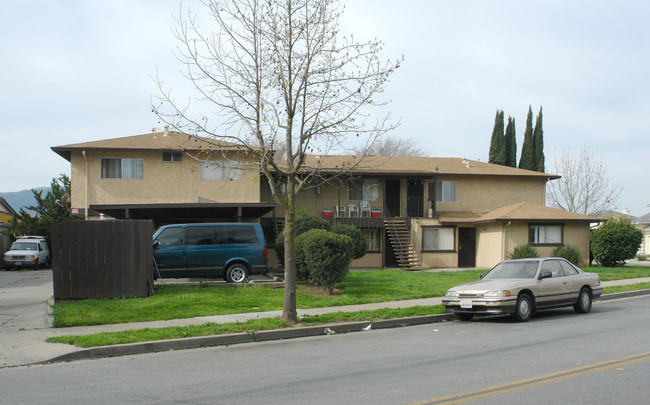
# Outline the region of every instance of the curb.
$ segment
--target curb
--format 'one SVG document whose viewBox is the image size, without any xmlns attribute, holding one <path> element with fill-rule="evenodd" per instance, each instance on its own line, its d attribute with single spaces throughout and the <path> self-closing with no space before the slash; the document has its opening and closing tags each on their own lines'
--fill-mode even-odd
<svg viewBox="0 0 650 405">
<path fill-rule="evenodd" d="M 596 301 L 606 301 L 616 299 L 626 298 L 639 296 L 650 295 L 650 289 L 642 289 L 644 290 L 625 291 L 627 292 L 612 293 L 600 296 Z"/>
<path fill-rule="evenodd" d="M 244 333 L 198 337 L 145 342 L 98 347 L 76 351 L 34 364 L 45 364 L 130 355 L 168 351 L 220 346 L 227 346 L 236 344 L 260 342 L 319 336 L 327 334 L 341 334 L 362 331 L 370 325 L 374 329 L 384 329 L 409 326 L 448 321 L 456 319 L 455 314 L 436 314 L 415 317 L 390 319 L 386 320 L 330 324 L 315 326 L 270 330 L 253 333 Z"/>
</svg>

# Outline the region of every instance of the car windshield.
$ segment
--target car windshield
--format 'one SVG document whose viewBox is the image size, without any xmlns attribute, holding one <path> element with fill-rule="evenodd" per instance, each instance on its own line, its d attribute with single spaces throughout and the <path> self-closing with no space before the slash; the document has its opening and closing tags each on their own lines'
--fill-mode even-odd
<svg viewBox="0 0 650 405">
<path fill-rule="evenodd" d="M 37 244 L 35 243 L 21 242 L 15 242 L 10 248 L 10 250 L 24 250 L 37 251 Z"/>
<path fill-rule="evenodd" d="M 522 261 L 504 262 L 500 263 L 487 273 L 483 278 L 483 280 L 490 279 L 509 279 L 516 278 L 531 279 L 535 276 L 538 264 L 538 261 L 527 261 Z"/>
</svg>

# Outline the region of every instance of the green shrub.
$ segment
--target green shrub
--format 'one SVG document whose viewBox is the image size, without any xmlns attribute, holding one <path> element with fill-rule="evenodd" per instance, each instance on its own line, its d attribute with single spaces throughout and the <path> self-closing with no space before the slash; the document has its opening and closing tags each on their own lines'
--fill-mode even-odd
<svg viewBox="0 0 650 405">
<path fill-rule="evenodd" d="M 295 216 L 294 228 L 296 237 L 305 232 L 311 229 L 317 229 L 330 230 L 330 223 L 316 214 L 306 209 L 297 209 Z M 275 243 L 275 248 L 280 264 L 284 266 L 284 230 L 278 234 Z"/>
<path fill-rule="evenodd" d="M 623 265 L 626 259 L 630 259 L 634 257 L 638 251 L 643 239 L 643 235 L 642 231 L 633 226 L 630 219 L 622 216 L 618 217 L 609 216 L 605 221 L 603 225 L 591 232 L 590 236 L 591 248 L 595 260 L 603 266 L 608 267 Z"/>
<path fill-rule="evenodd" d="M 351 237 L 320 229 L 313 229 L 296 237 L 296 264 L 298 268 L 298 274 L 307 275 L 307 281 L 323 288 L 327 293 L 331 295 L 336 283 L 342 281 L 349 269 L 349 265 L 352 259 L 352 252 L 350 248 L 352 241 Z"/>
<path fill-rule="evenodd" d="M 353 226 L 339 223 L 334 223 L 331 228 L 331 232 L 332 232 L 350 237 L 352 239 L 352 243 L 350 246 L 352 250 L 352 259 L 358 259 L 362 257 L 366 254 L 367 250 L 367 242 L 361 230 Z"/>
<path fill-rule="evenodd" d="M 637 260 L 640 261 L 647 261 L 648 257 L 648 255 L 640 254 L 638 255 L 637 256 Z"/>
<path fill-rule="evenodd" d="M 557 247 L 553 251 L 553 257 L 560 257 L 565 259 L 575 265 L 575 266 L 579 266 L 581 261 L 581 255 L 579 250 L 575 247 L 567 245 Z"/>
<path fill-rule="evenodd" d="M 512 254 L 508 256 L 511 259 L 515 259 L 530 258 L 539 257 L 538 251 L 533 247 L 529 245 L 523 245 L 515 248 Z"/>
</svg>

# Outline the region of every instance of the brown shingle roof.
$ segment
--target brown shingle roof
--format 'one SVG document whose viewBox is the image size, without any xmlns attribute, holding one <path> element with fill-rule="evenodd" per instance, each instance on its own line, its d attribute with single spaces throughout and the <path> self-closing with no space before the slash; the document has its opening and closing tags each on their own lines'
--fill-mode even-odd
<svg viewBox="0 0 650 405">
<path fill-rule="evenodd" d="M 600 218 L 548 207 L 526 202 L 521 202 L 501 207 L 483 214 L 478 214 L 473 219 L 471 216 L 459 217 L 455 216 L 453 212 L 439 213 L 439 218 L 442 223 L 485 223 L 507 221 L 536 221 L 547 222 L 551 221 L 572 222 L 600 222 Z"/>
<path fill-rule="evenodd" d="M 241 146 L 231 143 L 173 131 L 169 131 L 166 136 L 163 132 L 153 133 L 95 141 L 52 147 L 52 150 L 64 158 L 69 161 L 71 151 L 90 151 L 160 151 L 164 150 L 169 151 L 201 151 L 232 150 L 239 151 L 244 149 Z"/>
<path fill-rule="evenodd" d="M 510 176 L 537 177 L 551 179 L 556 179 L 560 177 L 556 175 L 504 166 L 461 158 L 419 157 L 405 157 L 367 156 L 362 158 L 352 155 L 329 155 L 325 156 L 307 155 L 304 171 L 309 171 L 316 169 L 322 173 L 335 172 L 347 170 L 354 175 L 392 175 L 430 177 L 440 174 L 466 176 Z"/>
<path fill-rule="evenodd" d="M 438 174 L 465 176 L 504 176 L 535 177 L 555 180 L 561 176 L 460 158 L 367 156 L 362 158 L 354 155 L 329 155 L 323 156 L 307 155 L 302 172 L 318 171 L 322 174 L 348 172 L 352 175 L 362 176 L 389 176 L 431 178 Z M 169 131 L 167 137 L 161 132 L 51 147 L 53 151 L 69 161 L 71 151 L 92 151 L 158 151 L 165 150 L 208 151 L 225 150 L 242 151 L 242 147 L 236 144 L 173 131 Z"/>
</svg>

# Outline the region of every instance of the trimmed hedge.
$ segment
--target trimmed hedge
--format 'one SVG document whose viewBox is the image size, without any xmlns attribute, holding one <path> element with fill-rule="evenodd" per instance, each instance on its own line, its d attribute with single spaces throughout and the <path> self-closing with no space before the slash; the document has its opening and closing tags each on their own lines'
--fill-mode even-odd
<svg viewBox="0 0 650 405">
<path fill-rule="evenodd" d="M 565 259 L 575 265 L 575 266 L 579 266 L 581 261 L 581 255 L 579 250 L 575 247 L 567 245 L 557 247 L 553 251 L 553 257 L 560 257 Z"/>
<path fill-rule="evenodd" d="M 606 219 L 604 224 L 600 227 L 592 231 L 590 235 L 591 248 L 595 260 L 602 265 L 606 267 L 620 266 L 624 264 L 625 260 L 634 258 L 639 249 L 643 239 L 643 232 L 632 225 L 630 218 L 621 216 L 617 217 L 610 216 Z"/>
<path fill-rule="evenodd" d="M 320 217 L 316 214 L 306 209 L 296 209 L 294 228 L 295 226 L 295 237 L 312 229 L 319 229 L 328 230 L 330 229 L 330 225 L 328 221 Z M 275 243 L 275 248 L 280 264 L 284 266 L 284 230 L 278 234 Z"/>
<path fill-rule="evenodd" d="M 332 232 L 350 237 L 352 240 L 351 248 L 352 250 L 352 259 L 358 259 L 362 257 L 366 254 L 367 250 L 367 242 L 361 230 L 353 226 L 339 223 L 334 223 L 331 227 L 331 232 Z"/>
<path fill-rule="evenodd" d="M 533 247 L 529 245 L 523 245 L 515 248 L 509 258 L 513 259 L 532 258 L 539 257 L 538 251 Z"/>
<path fill-rule="evenodd" d="M 325 289 L 327 293 L 331 295 L 336 283 L 342 281 L 349 269 L 349 265 L 352 259 L 352 251 L 350 247 L 353 242 L 348 236 L 320 229 L 313 229 L 296 237 L 296 264 L 300 275 L 306 276 L 307 281 Z"/>
</svg>

